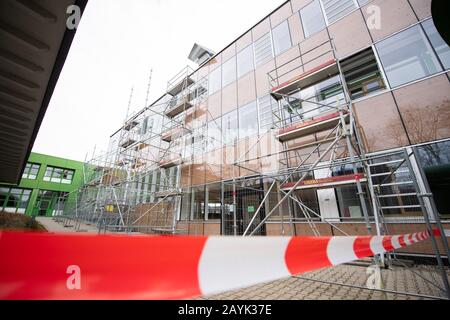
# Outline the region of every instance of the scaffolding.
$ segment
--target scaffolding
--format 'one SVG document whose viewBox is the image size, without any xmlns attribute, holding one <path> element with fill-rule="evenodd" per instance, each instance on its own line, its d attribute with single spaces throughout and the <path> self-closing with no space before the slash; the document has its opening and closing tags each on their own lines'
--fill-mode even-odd
<svg viewBox="0 0 450 320">
<path fill-rule="evenodd" d="M 338 235 L 350 235 L 343 225 L 347 222 L 356 221 L 364 223 L 368 235 L 389 235 L 389 224 L 397 221 L 404 222 L 404 218 L 392 217 L 392 213 L 412 212 L 410 220 L 424 222 L 430 234 L 435 226 L 444 234 L 442 224 L 415 147 L 402 148 L 395 151 L 367 154 L 368 149 L 356 123 L 353 105 L 344 74 L 331 38 L 267 73 L 272 99 L 269 103 L 271 124 L 265 131 L 260 129 L 257 139 L 246 152 L 235 157 L 230 165 L 233 178 L 221 181 L 222 235 L 247 236 L 264 235 L 267 225 L 280 224 L 282 235 L 300 235 L 298 224 L 306 225 L 313 236 L 320 236 L 325 225 Z M 178 225 L 183 208 L 182 198 L 192 187 L 193 165 L 186 166 L 188 172 L 182 172 L 183 163 L 194 163 L 196 155 L 204 150 L 211 141 L 204 123 L 193 124 L 192 118 L 208 97 L 208 78 L 200 76 L 187 66 L 167 83 L 166 94 L 156 102 L 131 116 L 127 116 L 120 130 L 112 137 L 108 151 L 85 164 L 85 184 L 78 190 L 75 203 L 66 203 L 62 219 L 68 224 L 82 221 L 97 225 L 99 232 L 136 232 L 154 234 L 181 234 L 189 232 Z M 346 216 L 334 217 L 323 216 L 301 195 L 304 190 L 326 190 L 339 186 L 356 186 L 355 202 L 358 208 Z M 432 244 L 437 262 L 440 267 L 444 290 L 449 298 L 450 287 L 441 255 L 450 256 L 447 239 L 432 237 Z M 326 94 L 304 94 L 304 89 L 329 79 Z M 375 257 L 376 265 L 388 266 L 393 262 L 402 263 L 394 254 Z M 268 153 L 251 156 L 262 141 L 269 141 L 273 147 Z M 274 168 L 262 170 L 260 163 L 277 161 Z M 306 60 L 316 49 L 322 51 L 312 59 Z M 242 213 L 243 206 L 248 208 L 247 216 Z M 439 248 L 440 241 L 444 249 L 443 255 Z"/>
</svg>

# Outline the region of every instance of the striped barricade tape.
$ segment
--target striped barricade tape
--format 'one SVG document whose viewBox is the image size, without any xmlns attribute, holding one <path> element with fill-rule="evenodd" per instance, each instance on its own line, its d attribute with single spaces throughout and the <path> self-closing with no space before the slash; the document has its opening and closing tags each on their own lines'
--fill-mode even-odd
<svg viewBox="0 0 450 320">
<path fill-rule="evenodd" d="M 279 279 L 348 262 L 401 248 L 428 239 L 429 233 L 423 232 L 397 236 L 309 237 L 181 237 L 66 235 L 4 232 L 0 234 L 0 299 L 184 299 L 219 293 Z"/>
</svg>

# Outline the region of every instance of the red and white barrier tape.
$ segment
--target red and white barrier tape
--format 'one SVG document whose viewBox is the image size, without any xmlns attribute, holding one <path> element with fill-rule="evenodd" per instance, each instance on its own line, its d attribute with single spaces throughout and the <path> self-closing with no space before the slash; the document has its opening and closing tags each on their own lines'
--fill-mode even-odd
<svg viewBox="0 0 450 320">
<path fill-rule="evenodd" d="M 404 247 L 428 239 L 430 233 L 424 232 L 398 236 L 310 237 L 180 237 L 63 235 L 0 232 L 0 299 L 184 299 L 214 294 L 283 278 L 360 259 Z M 66 284 L 72 276 L 79 277 L 81 288 L 72 288 Z M 79 274 L 71 274 L 72 270 L 79 270 Z"/>
</svg>

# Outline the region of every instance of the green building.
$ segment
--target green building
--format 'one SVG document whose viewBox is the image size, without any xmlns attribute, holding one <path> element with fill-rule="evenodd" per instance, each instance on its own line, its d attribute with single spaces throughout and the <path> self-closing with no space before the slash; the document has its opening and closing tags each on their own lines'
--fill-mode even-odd
<svg viewBox="0 0 450 320">
<path fill-rule="evenodd" d="M 36 153 L 31 153 L 24 171 L 19 185 L 0 185 L 0 212 L 18 213 L 37 216 L 50 216 L 59 215 L 64 207 L 64 202 L 74 200 L 75 194 L 71 192 L 77 189 L 83 184 L 83 176 L 84 164 L 81 162 L 45 155 Z"/>
</svg>

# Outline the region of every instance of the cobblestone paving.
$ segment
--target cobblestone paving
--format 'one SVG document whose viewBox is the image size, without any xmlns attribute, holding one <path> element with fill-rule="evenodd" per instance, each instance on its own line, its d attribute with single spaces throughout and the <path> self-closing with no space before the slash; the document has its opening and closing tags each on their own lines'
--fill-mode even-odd
<svg viewBox="0 0 450 320">
<path fill-rule="evenodd" d="M 255 286 L 215 296 L 199 298 L 207 300 L 386 300 L 414 300 L 427 298 L 380 292 L 366 289 L 352 288 L 334 284 L 326 284 L 292 277 L 292 278 Z M 445 297 L 445 294 L 440 289 L 421 278 L 421 276 L 437 285 L 443 286 L 438 267 L 420 265 L 408 268 L 394 266 L 389 269 L 382 269 L 382 275 L 383 283 L 386 290 L 419 294 L 430 296 Z M 317 280 L 337 282 L 349 285 L 366 286 L 368 276 L 366 274 L 367 266 L 361 265 L 343 265 L 320 270 L 300 275 L 303 277 Z"/>
</svg>

